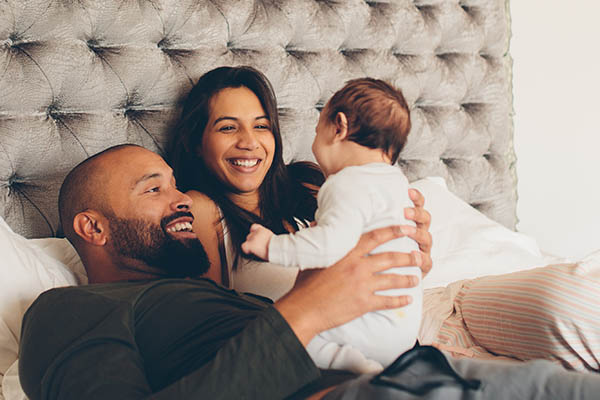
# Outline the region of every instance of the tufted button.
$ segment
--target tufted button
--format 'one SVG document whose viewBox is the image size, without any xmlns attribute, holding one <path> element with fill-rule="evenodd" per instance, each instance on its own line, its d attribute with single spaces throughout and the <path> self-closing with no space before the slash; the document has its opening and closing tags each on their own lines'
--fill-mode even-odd
<svg viewBox="0 0 600 400">
<path fill-rule="evenodd" d="M 170 46 L 170 40 L 166 37 L 165 37 L 158 42 L 157 45 L 158 48 L 164 51 L 168 49 Z"/>
<path fill-rule="evenodd" d="M 135 111 L 127 106 L 126 106 L 125 110 L 123 114 L 124 118 L 129 119 L 135 119 Z"/>
<path fill-rule="evenodd" d="M 8 46 L 13 47 L 19 46 L 18 45 L 20 41 L 21 43 L 21 39 L 18 33 L 11 33 L 8 38 L 7 41 Z"/>
<path fill-rule="evenodd" d="M 288 44 L 284 47 L 284 51 L 288 54 L 293 56 L 297 58 L 297 53 L 299 53 L 298 49 L 295 48 L 295 47 Z"/>
<path fill-rule="evenodd" d="M 105 50 L 105 46 L 99 41 L 95 39 L 91 39 L 86 42 L 87 47 L 94 53 L 99 55 L 100 54 Z"/>
<path fill-rule="evenodd" d="M 86 41 L 86 43 L 87 47 L 95 54 L 97 54 L 101 52 L 101 48 L 99 43 L 97 40 L 93 39 L 90 39 Z"/>
<path fill-rule="evenodd" d="M 46 110 L 46 115 L 51 118 L 55 120 L 59 118 L 59 108 L 54 104 L 52 104 L 48 106 Z"/>
<path fill-rule="evenodd" d="M 129 104 L 129 105 L 125 107 L 124 117 L 129 120 L 134 120 L 138 119 L 141 114 L 142 116 L 143 110 L 136 108 L 132 108 L 135 107 L 131 104 Z"/>
<path fill-rule="evenodd" d="M 18 187 L 21 183 L 23 183 L 22 179 L 13 174 L 8 178 L 7 185 L 10 188 L 14 188 Z"/>
</svg>

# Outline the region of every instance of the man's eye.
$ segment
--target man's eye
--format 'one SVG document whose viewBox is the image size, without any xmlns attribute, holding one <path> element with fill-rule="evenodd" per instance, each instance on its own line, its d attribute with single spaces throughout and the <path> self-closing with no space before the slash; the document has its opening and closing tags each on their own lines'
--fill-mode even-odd
<svg viewBox="0 0 600 400">
<path fill-rule="evenodd" d="M 159 187 L 154 187 L 146 191 L 148 193 L 154 193 L 159 192 L 160 188 L 159 190 Z"/>
</svg>

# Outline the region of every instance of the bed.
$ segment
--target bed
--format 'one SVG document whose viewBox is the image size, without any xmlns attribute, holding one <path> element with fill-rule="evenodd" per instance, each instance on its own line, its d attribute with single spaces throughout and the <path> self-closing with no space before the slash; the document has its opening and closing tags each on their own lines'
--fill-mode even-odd
<svg viewBox="0 0 600 400">
<path fill-rule="evenodd" d="M 514 231 L 516 223 L 516 182 L 513 144 L 509 7 L 506 0 L 390 0 L 386 1 L 274 0 L 26 0 L 7 0 L 0 3 L 0 216 L 0 234 L 3 260 L 0 264 L 0 383 L 6 400 L 22 398 L 16 379 L 20 318 L 38 294 L 51 287 L 87 282 L 78 257 L 65 239 L 58 238 L 57 196 L 62 179 L 75 164 L 114 144 L 135 143 L 162 154 L 186 94 L 201 74 L 220 65 L 251 65 L 263 71 L 272 83 L 278 98 L 286 161 L 313 159 L 310 149 L 319 112 L 330 95 L 348 79 L 364 76 L 382 78 L 402 89 L 411 109 L 413 126 L 399 164 L 414 185 L 425 194 L 432 221 L 434 269 L 424 283 L 432 294 L 424 307 L 430 313 L 421 331 L 434 333 L 451 304 L 452 281 L 531 268 L 546 262 L 534 240 Z"/>
</svg>

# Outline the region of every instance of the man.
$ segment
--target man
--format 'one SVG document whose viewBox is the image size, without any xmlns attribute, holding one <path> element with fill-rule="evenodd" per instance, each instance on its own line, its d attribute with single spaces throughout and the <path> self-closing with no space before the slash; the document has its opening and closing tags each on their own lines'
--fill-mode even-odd
<svg viewBox="0 0 600 400">
<path fill-rule="evenodd" d="M 68 175 L 61 189 L 58 207 L 64 232 L 81 257 L 90 282 L 98 285 L 52 290 L 42 295 L 27 313 L 23 327 L 20 367 L 21 383 L 29 398 L 136 398 L 155 393 L 166 398 L 202 397 L 207 398 L 283 398 L 319 377 L 319 372 L 303 349 L 316 333 L 341 324 L 372 310 L 405 306 L 409 300 L 405 297 L 376 296 L 374 291 L 415 286 L 415 277 L 375 273 L 397 265 L 415 265 L 409 254 L 386 254 L 363 258 L 373 247 L 402 234 L 397 230 L 387 228 L 365 236 L 357 248 L 337 265 L 305 279 L 289 294 L 273 305 L 259 298 L 237 294 L 206 279 L 175 279 L 201 276 L 208 268 L 206 254 L 191 228 L 193 217 L 188 210 L 191 199 L 177 190 L 171 169 L 159 155 L 137 146 L 125 145 L 109 149 L 83 162 Z"/>
<path fill-rule="evenodd" d="M 304 277 L 290 293 L 274 304 L 254 296 L 238 294 L 201 277 L 208 267 L 203 249 L 191 229 L 192 216 L 188 211 L 191 200 L 176 189 L 171 169 L 158 155 L 135 145 L 116 146 L 83 162 L 67 176 L 58 201 L 64 233 L 81 255 L 92 285 L 51 290 L 41 295 L 28 310 L 23 323 L 20 354 L 20 383 L 30 399 L 173 399 L 196 398 L 223 399 L 256 398 L 279 399 L 289 396 L 322 377 L 304 348 L 316 333 L 342 324 L 372 310 L 402 307 L 410 301 L 405 297 L 377 296 L 375 291 L 415 286 L 414 277 L 377 273 L 391 267 L 416 264 L 411 254 L 393 253 L 364 256 L 381 243 L 403 235 L 399 228 L 385 228 L 363 235 L 358 245 L 339 263 Z M 393 398 L 522 398 L 544 393 L 553 398 L 592 398 L 600 388 L 600 377 L 566 372 L 549 363 L 521 364 L 517 367 L 469 360 L 447 360 L 440 352 L 428 346 L 408 351 L 378 377 L 363 376 L 343 384 L 326 395 L 328 399 Z"/>
</svg>

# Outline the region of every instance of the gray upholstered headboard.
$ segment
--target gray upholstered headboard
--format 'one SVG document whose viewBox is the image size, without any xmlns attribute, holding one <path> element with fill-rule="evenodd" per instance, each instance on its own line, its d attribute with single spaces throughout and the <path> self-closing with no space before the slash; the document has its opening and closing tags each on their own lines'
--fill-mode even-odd
<svg viewBox="0 0 600 400">
<path fill-rule="evenodd" d="M 279 103 L 286 159 L 312 159 L 310 149 L 319 110 L 330 95 L 348 79 L 366 75 L 385 79 L 402 88 L 412 110 L 413 128 L 400 162 L 410 180 L 433 175 L 444 176 L 454 192 L 493 218 L 514 229 L 515 222 L 516 192 L 512 138 L 511 60 L 508 54 L 509 22 L 507 0 L 391 0 L 387 1 L 267 0 L 5 0 L 0 3 L 0 214 L 17 232 L 29 237 L 53 236 L 57 229 L 57 192 L 64 176 L 77 162 L 112 145 L 131 141 L 162 152 L 183 98 L 200 75 L 215 66 L 249 64 L 263 71 L 274 84 Z"/>
</svg>

